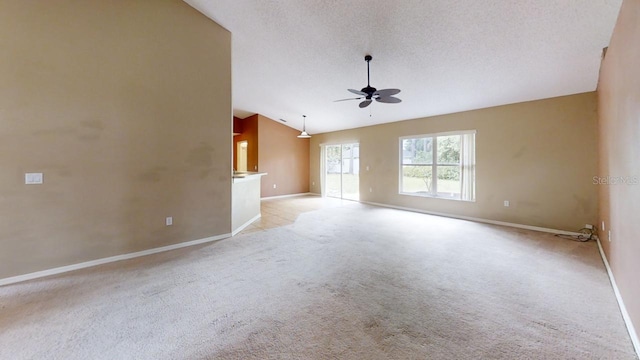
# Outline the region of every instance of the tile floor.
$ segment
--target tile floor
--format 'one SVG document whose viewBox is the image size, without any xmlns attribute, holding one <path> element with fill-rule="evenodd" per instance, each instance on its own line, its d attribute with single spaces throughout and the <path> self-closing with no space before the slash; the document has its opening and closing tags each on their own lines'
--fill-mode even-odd
<svg viewBox="0 0 640 360">
<path fill-rule="evenodd" d="M 314 195 L 302 195 L 300 196 L 276 199 L 266 199 L 261 201 L 261 218 L 255 221 L 238 234 L 246 234 L 258 232 L 277 227 L 284 226 L 294 223 L 300 214 L 307 212 L 330 207 L 337 207 L 355 203 L 352 201 L 326 197 L 325 198 Z"/>
</svg>

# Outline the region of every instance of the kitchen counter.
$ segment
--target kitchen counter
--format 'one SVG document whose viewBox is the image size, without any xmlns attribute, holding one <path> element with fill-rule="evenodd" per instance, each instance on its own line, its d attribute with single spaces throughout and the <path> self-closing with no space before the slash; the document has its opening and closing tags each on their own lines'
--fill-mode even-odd
<svg viewBox="0 0 640 360">
<path fill-rule="evenodd" d="M 267 175 L 267 173 L 259 172 L 242 172 L 234 171 L 232 176 L 234 184 L 236 182 L 237 182 L 242 179 L 258 179 L 262 176 Z"/>
</svg>

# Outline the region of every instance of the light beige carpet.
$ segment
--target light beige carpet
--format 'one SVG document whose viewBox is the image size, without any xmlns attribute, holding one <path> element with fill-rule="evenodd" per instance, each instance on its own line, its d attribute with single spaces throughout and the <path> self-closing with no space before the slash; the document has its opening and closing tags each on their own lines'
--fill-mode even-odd
<svg viewBox="0 0 640 360">
<path fill-rule="evenodd" d="M 0 288 L 0 359 L 509 359 L 636 359 L 595 242 L 577 243 L 540 233 L 355 204 L 305 213 L 293 225 L 235 237 L 210 244 L 103 266 Z"/>
</svg>

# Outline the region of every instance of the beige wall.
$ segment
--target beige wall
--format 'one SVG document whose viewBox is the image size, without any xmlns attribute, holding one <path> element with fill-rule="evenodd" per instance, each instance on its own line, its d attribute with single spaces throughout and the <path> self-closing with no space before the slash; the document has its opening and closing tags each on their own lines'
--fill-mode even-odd
<svg viewBox="0 0 640 360">
<path fill-rule="evenodd" d="M 503 106 L 447 115 L 392 123 L 317 135 L 312 138 L 310 150 L 311 192 L 320 193 L 320 143 L 360 142 L 360 200 L 428 211 L 564 230 L 576 231 L 588 223 L 595 223 L 597 216 L 597 188 L 591 183 L 596 170 L 596 93 L 586 93 L 577 95 Z M 476 202 L 469 202 L 398 195 L 399 169 L 399 137 L 450 131 L 455 130 L 477 130 L 476 139 Z M 503 200 L 510 200 L 510 207 L 503 207 Z"/>
<path fill-rule="evenodd" d="M 309 192 L 309 139 L 301 139 L 297 138 L 300 132 L 259 114 L 258 138 L 259 144 L 259 171 L 268 173 L 261 179 L 261 196 L 266 197 L 305 193 Z M 274 183 L 277 187 L 273 188 Z"/>
<path fill-rule="evenodd" d="M 605 179 L 614 178 L 621 178 L 632 182 L 599 186 L 600 212 L 599 210 L 600 225 L 605 222 L 605 232 L 600 229 L 602 243 L 627 310 L 637 331 L 640 327 L 640 289 L 638 277 L 640 273 L 640 229 L 636 224 L 640 215 L 640 114 L 640 0 L 624 0 L 607 54 L 602 64 L 598 89 L 599 131 L 599 146 L 600 150 L 599 175 Z M 609 230 L 612 236 L 609 241 Z"/>
<path fill-rule="evenodd" d="M 0 16 L 0 47 L 2 54 L 0 67 L 0 278 L 227 233 L 231 231 L 231 34 L 180 0 L 147 1 L 143 0 L 26 1 L 2 1 Z M 24 185 L 25 172 L 44 172 L 44 185 Z M 167 216 L 174 216 L 174 226 L 166 227 L 164 223 Z"/>
</svg>

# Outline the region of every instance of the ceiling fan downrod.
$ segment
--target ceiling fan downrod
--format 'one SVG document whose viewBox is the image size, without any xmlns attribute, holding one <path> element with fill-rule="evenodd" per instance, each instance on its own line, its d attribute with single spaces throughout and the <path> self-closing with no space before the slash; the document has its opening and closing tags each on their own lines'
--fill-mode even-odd
<svg viewBox="0 0 640 360">
<path fill-rule="evenodd" d="M 360 90 L 363 92 L 368 94 L 370 94 L 366 96 L 367 99 L 371 99 L 373 95 L 373 94 L 377 89 L 370 86 L 370 61 L 372 60 L 372 56 L 371 55 L 367 55 L 365 56 L 365 60 L 367 63 L 367 87 L 366 87 Z"/>
</svg>

